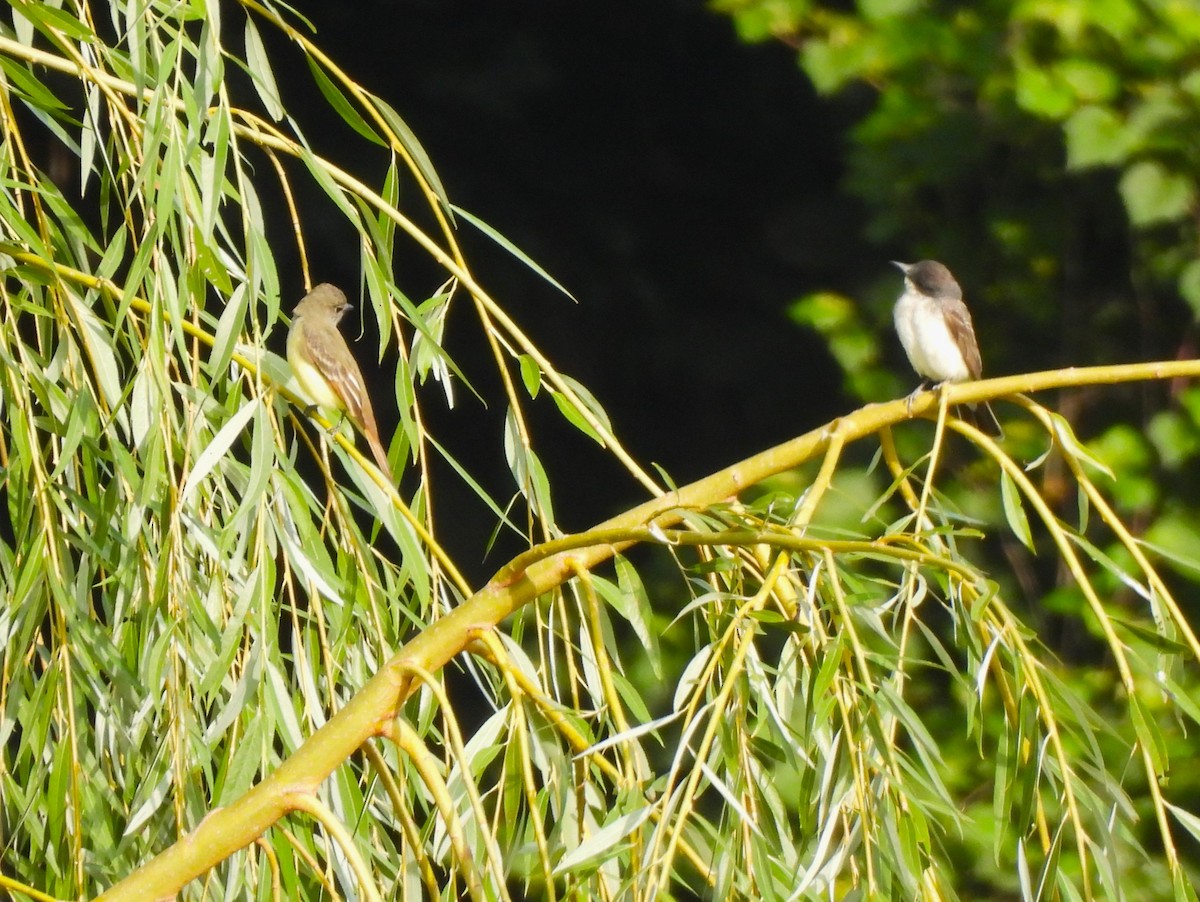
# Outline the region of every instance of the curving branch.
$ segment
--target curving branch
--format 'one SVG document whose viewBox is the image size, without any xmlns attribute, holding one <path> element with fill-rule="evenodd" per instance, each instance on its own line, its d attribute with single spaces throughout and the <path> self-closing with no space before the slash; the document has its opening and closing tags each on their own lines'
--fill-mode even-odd
<svg viewBox="0 0 1200 902">
<path fill-rule="evenodd" d="M 763 480 L 824 454 L 833 442 L 847 444 L 885 430 L 913 416 L 936 415 L 940 392 L 928 391 L 909 402 L 905 399 L 870 405 L 681 488 L 660 499 L 648 501 L 558 544 L 548 542 L 549 556 L 540 557 L 536 548 L 505 566 L 478 593 L 434 623 L 402 648 L 352 699 L 273 773 L 235 802 L 212 812 L 189 834 L 98 898 L 107 902 L 167 898 L 236 851 L 255 841 L 268 827 L 296 809 L 296 793 L 310 793 L 365 742 L 374 737 L 397 738 L 394 719 L 399 708 L 414 690 L 413 671 L 437 671 L 520 607 L 561 586 L 581 570 L 591 570 L 634 543 L 689 541 L 683 535 L 671 536 L 663 532 L 680 523 L 687 511 L 701 509 L 733 496 Z M 1200 376 L 1200 361 L 1165 361 L 1148 363 L 1048 371 L 942 387 L 947 404 L 1002 399 L 1015 391 L 1034 392 L 1069 386 Z M 739 531 L 739 544 L 762 545 L 779 540 L 769 532 L 757 534 Z"/>
</svg>

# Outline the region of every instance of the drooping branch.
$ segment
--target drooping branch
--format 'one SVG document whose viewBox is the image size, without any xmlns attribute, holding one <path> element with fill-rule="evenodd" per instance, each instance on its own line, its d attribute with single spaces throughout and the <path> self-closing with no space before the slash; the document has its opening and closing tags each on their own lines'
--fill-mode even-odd
<svg viewBox="0 0 1200 902">
<path fill-rule="evenodd" d="M 107 902 L 166 898 L 238 850 L 255 841 L 270 826 L 296 808 L 296 793 L 311 793 L 369 738 L 391 735 L 395 713 L 416 688 L 410 675 L 413 670 L 435 672 L 519 608 L 559 587 L 582 570 L 592 570 L 634 543 L 672 539 L 661 532 L 679 524 L 687 511 L 702 509 L 734 496 L 769 477 L 805 463 L 826 450 L 833 439 L 849 444 L 910 418 L 909 402 L 901 400 L 870 405 L 656 499 L 648 501 L 562 542 L 566 545 L 541 558 L 535 548 L 499 570 L 483 589 L 411 640 L 338 712 L 273 773 L 232 804 L 209 814 L 193 831 L 99 898 Z M 1171 361 L 1040 372 L 944 387 L 947 403 L 1002 399 L 1011 392 L 1044 390 L 1069 386 L 1200 376 L 1200 361 Z M 938 392 L 926 392 L 912 401 L 911 416 L 936 414 Z M 746 533 L 747 544 L 768 544 L 772 535 Z"/>
</svg>

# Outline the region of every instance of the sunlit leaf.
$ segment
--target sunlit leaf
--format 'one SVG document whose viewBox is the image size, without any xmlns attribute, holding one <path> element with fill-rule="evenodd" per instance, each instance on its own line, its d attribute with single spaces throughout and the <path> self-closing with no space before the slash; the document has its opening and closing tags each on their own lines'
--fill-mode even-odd
<svg viewBox="0 0 1200 902">
<path fill-rule="evenodd" d="M 245 43 L 247 67 L 259 96 L 272 119 L 278 121 L 283 117 L 284 111 L 276 81 L 271 67 L 269 58 L 257 28 L 252 18 L 248 16 L 245 25 Z"/>
<path fill-rule="evenodd" d="M 551 277 L 542 267 L 499 232 L 476 216 L 457 206 L 452 206 L 453 210 L 467 222 L 474 226 L 514 257 L 564 294 L 569 298 L 576 300 L 572 294 L 556 280 Z"/>
<path fill-rule="evenodd" d="M 1185 216 L 1193 206 L 1196 192 L 1194 183 L 1185 176 L 1171 171 L 1159 163 L 1151 160 L 1142 160 L 1129 167 L 1121 178 L 1119 188 L 1131 221 L 1135 226 L 1145 226 L 1160 222 L 1173 221 Z"/>
<path fill-rule="evenodd" d="M 1009 526 L 1016 537 L 1030 550 L 1035 550 L 1032 536 L 1027 518 L 1020 495 L 1020 491 L 1013 480 L 1005 472 L 1001 472 L 1000 477 L 1001 494 L 1004 513 Z"/>
</svg>

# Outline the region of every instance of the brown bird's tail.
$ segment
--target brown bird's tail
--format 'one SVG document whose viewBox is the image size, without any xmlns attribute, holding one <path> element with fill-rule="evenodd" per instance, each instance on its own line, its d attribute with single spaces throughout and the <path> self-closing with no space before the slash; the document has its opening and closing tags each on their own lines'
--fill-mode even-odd
<svg viewBox="0 0 1200 902">
<path fill-rule="evenodd" d="M 396 481 L 391 471 L 386 451 L 375 429 L 365 428 L 362 432 L 367 441 L 377 465 L 390 484 L 395 487 Z"/>
</svg>

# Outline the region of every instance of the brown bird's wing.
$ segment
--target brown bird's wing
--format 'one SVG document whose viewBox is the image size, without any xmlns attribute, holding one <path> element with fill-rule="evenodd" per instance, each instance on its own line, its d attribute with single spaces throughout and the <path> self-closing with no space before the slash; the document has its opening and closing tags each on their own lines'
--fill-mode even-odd
<svg viewBox="0 0 1200 902">
<path fill-rule="evenodd" d="M 946 324 L 962 355 L 963 360 L 973 380 L 980 378 L 982 371 L 981 358 L 970 314 L 965 304 L 960 300 L 943 300 L 942 306 Z"/>
<path fill-rule="evenodd" d="M 344 405 L 346 412 L 358 427 L 365 425 L 364 408 L 373 421 L 369 400 L 361 373 L 344 339 L 336 327 L 322 323 L 306 321 L 304 327 L 306 337 L 305 350 L 312 363 L 322 373 Z"/>
<path fill-rule="evenodd" d="M 324 375 L 330 385 L 341 400 L 350 419 L 367 440 L 377 464 L 390 481 L 394 481 L 389 466 L 386 453 L 381 441 L 369 396 L 361 372 L 340 332 L 333 326 L 306 324 L 307 341 L 306 348 L 311 361 Z M 339 344 L 344 354 L 331 353 Z"/>
</svg>

